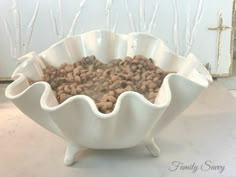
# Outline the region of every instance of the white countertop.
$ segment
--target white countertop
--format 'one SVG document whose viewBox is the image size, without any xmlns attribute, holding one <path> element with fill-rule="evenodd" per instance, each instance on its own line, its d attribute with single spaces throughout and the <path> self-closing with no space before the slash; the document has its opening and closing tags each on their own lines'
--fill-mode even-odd
<svg viewBox="0 0 236 177">
<path fill-rule="evenodd" d="M 65 144 L 63 140 L 42 128 L 24 115 L 11 103 L 3 97 L 5 85 L 0 85 L 0 177 L 94 177 L 171 177 L 236 177 L 236 99 L 223 87 L 219 81 L 216 81 L 211 87 L 204 91 L 196 101 L 182 114 L 158 135 L 156 139 L 161 150 L 161 155 L 157 158 L 151 156 L 143 146 L 128 149 L 118 150 L 85 150 L 78 155 L 78 162 L 70 167 L 64 167 L 63 161 L 65 150 Z M 182 163 L 181 168 L 174 165 Z M 185 166 L 190 166 L 187 170 Z M 209 168 L 211 164 L 212 169 Z"/>
</svg>

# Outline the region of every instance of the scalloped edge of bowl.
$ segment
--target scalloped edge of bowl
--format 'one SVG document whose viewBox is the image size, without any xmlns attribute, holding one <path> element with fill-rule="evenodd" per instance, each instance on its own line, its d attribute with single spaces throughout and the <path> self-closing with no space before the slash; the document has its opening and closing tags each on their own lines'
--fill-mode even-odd
<svg viewBox="0 0 236 177">
<path fill-rule="evenodd" d="M 43 85 L 44 91 L 41 97 L 40 102 L 42 108 L 46 111 L 53 111 L 62 108 L 69 103 L 78 100 L 87 102 L 90 106 L 94 114 L 101 118 L 106 118 L 111 117 L 119 112 L 120 108 L 120 104 L 123 102 L 123 98 L 127 96 L 136 97 L 141 100 L 147 106 L 156 109 L 166 107 L 170 104 L 171 100 L 171 89 L 169 85 L 169 78 L 174 75 L 177 77 L 181 77 L 204 87 L 208 87 L 208 83 L 212 82 L 212 78 L 209 73 L 201 63 L 197 59 L 192 53 L 187 58 L 177 55 L 163 43 L 163 41 L 157 38 L 152 35 L 145 33 L 131 33 L 126 35 L 122 34 L 119 34 L 104 30 L 96 30 L 90 32 L 84 33 L 80 35 L 68 37 L 54 44 L 44 51 L 37 55 L 34 51 L 18 59 L 22 62 L 16 69 L 11 76 L 16 80 L 8 86 L 5 93 L 8 98 L 13 99 L 17 97 L 23 96 L 31 87 L 36 87 L 41 84 Z M 159 44 L 159 46 L 154 46 L 155 51 L 153 52 L 156 58 L 148 56 L 142 53 L 140 53 L 148 58 L 153 58 L 155 64 L 165 70 L 167 69 L 174 68 L 177 73 L 175 74 L 168 74 L 164 80 L 154 104 L 150 102 L 140 94 L 136 92 L 131 91 L 123 93 L 118 97 L 116 106 L 112 112 L 108 114 L 104 114 L 98 111 L 94 101 L 89 97 L 85 95 L 78 95 L 71 97 L 62 103 L 58 104 L 50 86 L 45 82 L 39 82 L 32 85 L 27 85 L 25 80 L 27 75 L 29 69 L 26 67 L 30 67 L 32 72 L 34 69 L 33 75 L 37 77 L 41 77 L 43 73 L 41 69 L 45 67 L 44 62 L 48 62 L 47 57 L 55 48 L 61 45 L 66 46 L 69 40 L 83 40 L 88 38 L 92 35 L 94 40 L 98 36 L 103 36 L 110 35 L 112 40 L 115 38 L 126 40 L 127 44 L 127 49 L 124 56 L 132 56 L 136 54 L 141 54 L 134 51 L 141 47 L 136 45 L 136 49 L 133 49 L 133 52 L 129 50 L 129 45 L 131 45 L 128 40 L 133 40 L 134 43 L 145 38 L 148 38 L 147 43 L 149 42 Z M 22 89 L 16 94 L 11 92 L 12 89 L 17 86 L 24 81 L 25 88 L 19 87 Z M 162 56 L 162 52 L 171 55 L 166 58 Z M 96 54 L 84 51 L 83 53 L 87 53 L 89 55 L 83 55 L 86 56 L 93 54 L 97 58 Z M 67 60 L 61 60 L 58 65 L 66 61 Z M 170 68 L 165 66 L 169 64 L 173 65 Z M 165 95 L 163 94 L 162 90 L 165 90 Z M 54 100 L 52 104 L 49 100 Z M 157 57 L 161 55 L 162 59 Z M 55 56 L 51 57 L 55 59 Z M 114 58 L 108 58 L 111 60 Z M 49 63 L 53 61 L 51 59 Z M 101 39 L 99 39 L 101 44 Z M 156 50 L 161 50 L 159 52 Z M 105 58 L 106 61 L 109 60 Z M 133 53 L 132 55 L 129 53 Z M 163 61 L 166 59 L 167 61 Z"/>
</svg>

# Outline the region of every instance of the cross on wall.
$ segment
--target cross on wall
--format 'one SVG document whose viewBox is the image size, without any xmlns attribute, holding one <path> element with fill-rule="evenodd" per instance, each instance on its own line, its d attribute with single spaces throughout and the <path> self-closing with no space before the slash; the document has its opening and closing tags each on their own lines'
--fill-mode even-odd
<svg viewBox="0 0 236 177">
<path fill-rule="evenodd" d="M 217 43 L 217 69 L 219 65 L 221 60 L 221 49 L 222 45 L 221 41 L 222 37 L 222 32 L 229 29 L 232 29 L 232 27 L 224 25 L 223 24 L 222 12 L 219 13 L 218 26 L 216 27 L 209 27 L 208 30 L 218 30 Z"/>
</svg>

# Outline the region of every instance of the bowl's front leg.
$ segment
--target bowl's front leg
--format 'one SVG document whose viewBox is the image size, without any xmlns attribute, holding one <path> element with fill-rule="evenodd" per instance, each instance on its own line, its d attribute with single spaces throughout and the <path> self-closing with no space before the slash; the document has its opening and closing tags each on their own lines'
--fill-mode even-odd
<svg viewBox="0 0 236 177">
<path fill-rule="evenodd" d="M 157 145 L 154 140 L 154 138 L 151 138 L 151 139 L 147 141 L 145 147 L 146 145 L 147 150 L 154 156 L 156 157 L 160 155 L 160 149 Z"/>
<path fill-rule="evenodd" d="M 77 145 L 76 145 L 72 143 L 68 143 L 65 156 L 64 159 L 64 165 L 69 166 L 73 164 L 75 162 L 77 153 L 82 149 L 82 148 Z"/>
</svg>

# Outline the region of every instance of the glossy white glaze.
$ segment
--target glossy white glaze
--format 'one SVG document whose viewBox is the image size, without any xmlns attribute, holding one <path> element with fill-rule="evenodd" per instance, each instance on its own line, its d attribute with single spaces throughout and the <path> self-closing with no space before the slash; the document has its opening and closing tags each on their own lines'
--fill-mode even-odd
<svg viewBox="0 0 236 177">
<path fill-rule="evenodd" d="M 8 86 L 5 93 L 8 98 L 25 114 L 43 127 L 65 139 L 69 143 L 65 159 L 65 164 L 69 165 L 73 163 L 75 154 L 80 148 L 111 149 L 125 148 L 135 146 L 141 143 L 145 143 L 150 152 L 157 157 L 159 150 L 153 139 L 159 131 L 167 125 L 192 102 L 201 91 L 213 80 L 208 72 L 192 54 L 185 58 L 177 55 L 173 52 L 159 39 L 144 33 L 131 33 L 127 35 L 116 34 L 108 31 L 102 31 L 98 30 L 67 38 L 55 44 L 40 54 L 31 53 L 26 56 L 21 58 L 22 63 L 18 66 L 12 76 L 16 80 Z M 42 69 L 45 63 L 55 66 L 58 66 L 63 63 L 72 63 L 83 56 L 94 55 L 101 61 L 106 63 L 115 58 L 123 58 L 128 55 L 132 56 L 140 54 L 153 58 L 155 64 L 159 66 L 165 70 L 175 72 L 167 76 L 164 80 L 154 104 L 151 103 L 138 93 L 130 91 L 124 93 L 119 96 L 113 112 L 106 114 L 99 112 L 94 102 L 90 97 L 83 95 L 74 96 L 59 105 L 49 84 L 45 82 L 40 82 L 29 85 L 27 77 L 37 80 L 43 75 Z"/>
</svg>

